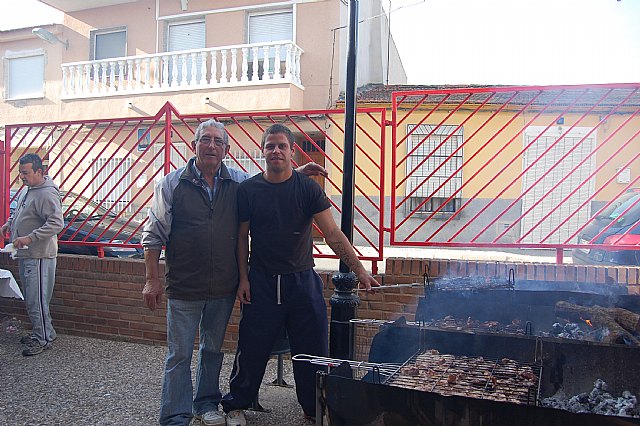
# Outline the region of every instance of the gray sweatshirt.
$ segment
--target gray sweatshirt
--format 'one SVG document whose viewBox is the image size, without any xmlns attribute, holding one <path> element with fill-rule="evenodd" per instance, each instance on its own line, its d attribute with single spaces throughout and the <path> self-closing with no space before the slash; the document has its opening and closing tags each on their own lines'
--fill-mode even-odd
<svg viewBox="0 0 640 426">
<path fill-rule="evenodd" d="M 56 258 L 58 249 L 57 235 L 64 227 L 60 195 L 58 187 L 48 176 L 45 180 L 41 185 L 23 188 L 17 198 L 17 207 L 7 222 L 11 233 L 11 241 L 23 236 L 29 236 L 32 240 L 27 249 L 17 250 L 16 258 Z"/>
</svg>

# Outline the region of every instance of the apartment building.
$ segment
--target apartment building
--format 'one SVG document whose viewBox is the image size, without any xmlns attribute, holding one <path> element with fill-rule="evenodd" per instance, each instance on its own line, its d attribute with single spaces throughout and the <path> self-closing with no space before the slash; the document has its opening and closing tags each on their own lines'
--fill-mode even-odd
<svg viewBox="0 0 640 426">
<path fill-rule="evenodd" d="M 1 124 L 57 121 L 154 115 L 167 101 L 183 114 L 285 110 L 331 109 L 344 85 L 348 9 L 347 2 L 339 0 L 226 0 L 213 2 L 204 0 L 41 0 L 47 4 L 64 12 L 63 22 L 44 26 L 37 30 L 30 28 L 0 31 L 0 50 L 4 66 L 0 70 L 3 101 L 0 105 Z M 360 2 L 358 85 L 387 82 L 402 84 L 407 80 L 379 0 Z"/>
</svg>

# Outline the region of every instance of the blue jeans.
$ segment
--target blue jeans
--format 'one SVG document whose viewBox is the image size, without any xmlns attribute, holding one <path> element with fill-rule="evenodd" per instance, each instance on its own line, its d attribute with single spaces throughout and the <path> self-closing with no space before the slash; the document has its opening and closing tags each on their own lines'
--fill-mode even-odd
<svg viewBox="0 0 640 426">
<path fill-rule="evenodd" d="M 55 284 L 56 260 L 55 256 L 54 258 L 19 258 L 19 274 L 23 288 L 26 307 L 32 326 L 32 333 L 35 339 L 42 345 L 52 342 L 56 337 L 56 332 L 53 327 L 49 307 Z"/>
<path fill-rule="evenodd" d="M 219 386 L 219 375 L 223 360 L 222 346 L 228 321 L 234 305 L 235 295 L 224 298 L 196 301 L 169 299 L 167 306 L 167 338 L 168 352 L 166 357 L 163 381 L 160 420 L 160 425 L 188 425 L 194 415 L 200 415 L 212 410 L 217 410 L 222 396 Z M 196 376 L 195 393 L 192 386 L 191 371 L 191 362 L 195 337 L 199 325 L 200 339 Z"/>
</svg>

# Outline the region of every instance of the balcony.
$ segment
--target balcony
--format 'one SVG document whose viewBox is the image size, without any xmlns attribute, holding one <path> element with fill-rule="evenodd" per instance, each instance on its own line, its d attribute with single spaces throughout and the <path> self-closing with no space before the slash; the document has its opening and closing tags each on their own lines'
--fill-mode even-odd
<svg viewBox="0 0 640 426">
<path fill-rule="evenodd" d="M 97 60 L 62 64 L 62 99 L 73 99 L 192 90 L 290 83 L 303 89 L 300 78 L 300 60 L 303 50 L 291 41 L 281 41 L 266 43 L 234 45 L 201 49 Z"/>
</svg>

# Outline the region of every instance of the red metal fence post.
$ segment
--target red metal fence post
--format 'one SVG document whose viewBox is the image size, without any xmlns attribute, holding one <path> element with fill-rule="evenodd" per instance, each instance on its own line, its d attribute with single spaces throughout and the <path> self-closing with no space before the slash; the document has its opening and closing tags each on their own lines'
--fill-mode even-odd
<svg viewBox="0 0 640 426">
<path fill-rule="evenodd" d="M 168 103 L 164 105 L 165 113 L 164 139 L 164 175 L 170 174 L 171 152 L 171 134 L 172 120 L 171 109 Z"/>
<path fill-rule="evenodd" d="M 8 220 L 10 204 L 10 195 L 7 183 L 9 180 L 8 172 L 9 174 L 10 151 L 11 141 L 9 128 L 5 127 L 5 132 L 4 139 L 0 141 L 0 190 L 5 201 L 4 204 L 0 210 L 0 226 Z M 4 235 L 3 235 L 0 242 L 1 246 L 4 247 Z"/>
</svg>

